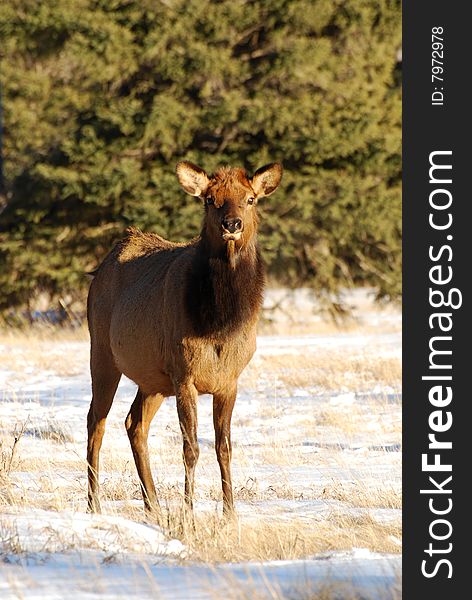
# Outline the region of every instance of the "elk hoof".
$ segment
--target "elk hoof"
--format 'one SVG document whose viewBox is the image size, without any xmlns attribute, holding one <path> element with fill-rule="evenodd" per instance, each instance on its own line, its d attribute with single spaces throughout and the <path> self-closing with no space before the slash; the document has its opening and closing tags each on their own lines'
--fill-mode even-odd
<svg viewBox="0 0 472 600">
<path fill-rule="evenodd" d="M 100 502 L 97 498 L 93 497 L 95 498 L 89 498 L 88 500 L 87 509 L 87 513 L 92 514 L 99 514 L 102 512 Z"/>
</svg>

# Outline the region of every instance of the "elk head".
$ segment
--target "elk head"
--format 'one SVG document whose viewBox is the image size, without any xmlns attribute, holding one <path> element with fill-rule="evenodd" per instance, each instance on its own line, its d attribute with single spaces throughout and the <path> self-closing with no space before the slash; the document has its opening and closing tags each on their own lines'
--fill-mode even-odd
<svg viewBox="0 0 472 600">
<path fill-rule="evenodd" d="M 257 170 L 253 177 L 249 177 L 244 169 L 227 167 L 220 168 L 214 175 L 209 176 L 199 167 L 187 161 L 177 163 L 176 171 L 178 179 L 182 187 L 188 194 L 201 198 L 205 205 L 205 219 L 202 236 L 216 255 L 225 249 L 231 269 L 235 269 L 239 253 L 253 241 L 257 232 L 258 221 L 256 207 L 258 200 L 273 193 L 279 185 L 282 175 L 282 166 L 278 163 L 272 163 Z"/>
</svg>

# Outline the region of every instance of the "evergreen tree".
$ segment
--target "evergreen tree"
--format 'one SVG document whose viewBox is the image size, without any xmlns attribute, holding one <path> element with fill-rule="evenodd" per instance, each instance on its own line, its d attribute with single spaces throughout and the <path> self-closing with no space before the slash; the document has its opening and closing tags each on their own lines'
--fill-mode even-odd
<svg viewBox="0 0 472 600">
<path fill-rule="evenodd" d="M 179 190 L 174 174 L 175 163 L 184 158 L 210 171 L 221 164 L 241 165 L 252 171 L 268 161 L 283 161 L 285 173 L 281 191 L 261 203 L 261 239 L 270 274 L 285 285 L 310 285 L 321 294 L 334 293 L 341 287 L 360 284 L 377 286 L 379 296 L 396 297 L 401 291 L 401 245 L 401 88 L 398 58 L 401 30 L 401 3 L 390 0 L 247 0 L 172 0 L 166 3 L 149 0 L 6 0 L 0 5 L 4 139 L 4 166 L 8 202 L 0 217 L 0 309 L 26 302 L 43 290 L 55 295 L 87 289 L 86 271 L 93 269 L 130 224 L 180 241 L 197 235 L 203 209 Z"/>
</svg>

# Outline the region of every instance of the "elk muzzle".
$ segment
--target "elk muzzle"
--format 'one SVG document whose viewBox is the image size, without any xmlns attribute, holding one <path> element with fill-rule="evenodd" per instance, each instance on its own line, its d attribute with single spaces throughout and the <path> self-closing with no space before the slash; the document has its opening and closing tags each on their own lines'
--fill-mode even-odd
<svg viewBox="0 0 472 600">
<path fill-rule="evenodd" d="M 222 236 L 225 241 L 237 240 L 241 237 L 243 230 L 243 222 L 241 218 L 237 217 L 231 217 L 225 216 L 222 221 L 222 226 L 223 232 Z"/>
</svg>

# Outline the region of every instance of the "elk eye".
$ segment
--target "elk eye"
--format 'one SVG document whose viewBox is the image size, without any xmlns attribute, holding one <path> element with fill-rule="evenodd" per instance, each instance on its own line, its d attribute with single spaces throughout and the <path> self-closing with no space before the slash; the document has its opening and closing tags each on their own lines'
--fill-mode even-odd
<svg viewBox="0 0 472 600">
<path fill-rule="evenodd" d="M 255 198 L 254 197 L 250 197 L 249 199 L 248 197 L 247 203 L 251 205 L 255 203 L 254 202 Z"/>
<path fill-rule="evenodd" d="M 206 201 L 205 199 L 207 205 L 211 205 L 214 204 L 214 199 L 210 196 L 206 198 Z"/>
</svg>

